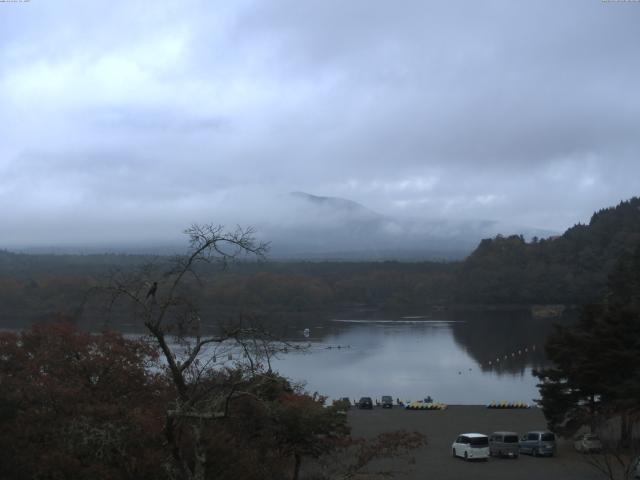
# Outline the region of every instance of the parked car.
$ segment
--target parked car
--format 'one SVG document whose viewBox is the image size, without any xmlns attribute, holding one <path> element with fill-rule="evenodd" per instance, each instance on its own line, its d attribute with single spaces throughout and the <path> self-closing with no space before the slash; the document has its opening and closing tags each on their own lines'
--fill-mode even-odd
<svg viewBox="0 0 640 480">
<path fill-rule="evenodd" d="M 458 436 L 452 445 L 452 453 L 454 457 L 461 457 L 468 460 L 482 459 L 486 461 L 489 456 L 489 440 L 486 435 L 477 433 L 465 433 Z"/>
<path fill-rule="evenodd" d="M 554 456 L 556 453 L 556 445 L 555 436 L 552 432 L 546 431 L 531 431 L 522 436 L 519 442 L 519 449 L 520 453 L 527 453 L 536 456 Z"/>
<path fill-rule="evenodd" d="M 498 456 L 503 457 L 518 458 L 519 454 L 519 438 L 517 432 L 499 431 L 492 433 L 489 437 L 489 446 L 490 456 Z"/>
<path fill-rule="evenodd" d="M 373 409 L 373 403 L 371 398 L 369 397 L 361 397 L 358 403 L 358 408 L 361 409 Z"/>
<path fill-rule="evenodd" d="M 581 453 L 597 453 L 602 451 L 602 444 L 600 440 L 597 435 L 588 433 L 578 435 L 574 439 L 574 446 L 576 450 Z"/>
<path fill-rule="evenodd" d="M 386 395 L 381 397 L 381 404 L 382 408 L 393 408 L 393 398 L 390 396 L 389 396 Z"/>
</svg>

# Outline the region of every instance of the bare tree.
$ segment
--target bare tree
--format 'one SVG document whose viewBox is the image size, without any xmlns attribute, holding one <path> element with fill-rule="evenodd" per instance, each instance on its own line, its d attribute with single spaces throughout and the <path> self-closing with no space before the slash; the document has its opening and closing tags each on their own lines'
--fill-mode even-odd
<svg viewBox="0 0 640 480">
<path fill-rule="evenodd" d="M 592 419 L 589 426 L 591 433 L 598 432 L 602 445 L 601 451 L 595 452 L 589 451 L 583 452 L 585 461 L 604 475 L 605 478 L 612 480 L 627 480 L 635 478 L 634 472 L 640 450 L 640 442 L 637 436 L 638 421 L 640 417 L 637 413 L 630 413 L 631 409 L 637 410 L 636 406 L 629 406 L 622 415 L 617 414 L 619 409 L 612 409 L 611 411 L 603 410 L 600 417 Z"/>
<path fill-rule="evenodd" d="M 587 453 L 585 457 L 585 461 L 601 473 L 609 480 L 630 480 L 634 478 L 634 471 L 636 467 L 637 452 L 635 455 L 632 450 L 626 449 L 618 445 L 606 447 L 601 453 Z"/>
<path fill-rule="evenodd" d="M 222 226 L 194 225 L 184 232 L 190 237 L 188 253 L 168 260 L 156 258 L 136 268 L 112 273 L 108 285 L 99 291 L 106 293 L 110 312 L 123 308 L 148 334 L 161 353 L 174 393 L 168 403 L 164 421 L 164 434 L 169 455 L 164 467 L 170 479 L 202 480 L 229 466 L 221 441 L 258 441 L 260 453 L 250 466 L 258 471 L 260 478 L 270 478 L 276 470 L 280 476 L 288 470 L 287 461 L 295 460 L 290 466 L 292 478 L 299 478 L 301 455 L 308 455 L 317 460 L 319 456 L 341 451 L 356 459 L 355 464 L 334 465 L 344 478 L 351 478 L 373 460 L 403 454 L 423 443 L 422 435 L 393 432 L 386 442 L 382 436 L 370 442 L 350 438 L 345 417 L 335 410 L 316 405 L 316 399 L 293 387 L 289 381 L 271 371 L 271 358 L 281 352 L 304 348 L 275 337 L 251 319 L 242 318 L 226 323 L 205 319 L 196 294 L 216 270 L 210 264 L 215 263 L 224 268 L 228 263 L 241 257 L 263 259 L 269 246 L 255 241 L 252 228 L 226 232 Z M 262 423 L 262 431 L 253 431 L 252 421 L 259 418 Z M 320 413 L 315 421 L 313 411 Z"/>
<path fill-rule="evenodd" d="M 221 226 L 207 225 L 193 225 L 185 231 L 189 238 L 189 252 L 168 261 L 156 260 L 148 262 L 133 272 L 116 272 L 102 291 L 107 291 L 110 309 L 123 302 L 129 307 L 135 321 L 141 323 L 160 350 L 176 393 L 175 400 L 167 410 L 164 431 L 171 458 L 166 467 L 170 477 L 191 480 L 201 480 L 205 478 L 207 462 L 213 461 L 208 456 L 204 437 L 205 431 L 217 420 L 227 417 L 230 402 L 235 398 L 254 395 L 246 388 L 249 377 L 254 388 L 257 380 L 272 381 L 270 373 L 270 357 L 285 347 L 263 329 L 245 319 L 225 325 L 217 324 L 212 332 L 202 325 L 198 304 L 193 298 L 193 292 L 204 283 L 209 264 L 217 263 L 224 267 L 231 261 L 244 257 L 264 258 L 269 245 L 255 241 L 253 228 L 238 228 L 230 233 Z M 234 355 L 241 359 L 234 369 L 223 369 L 215 359 L 230 358 Z M 265 359 L 269 367 L 266 373 L 261 367 Z M 189 436 L 189 441 L 184 443 L 185 430 Z"/>
</svg>

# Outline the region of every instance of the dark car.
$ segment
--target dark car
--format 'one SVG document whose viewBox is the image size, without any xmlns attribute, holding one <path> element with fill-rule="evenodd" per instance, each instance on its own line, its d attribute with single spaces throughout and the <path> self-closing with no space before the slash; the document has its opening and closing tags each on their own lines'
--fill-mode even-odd
<svg viewBox="0 0 640 480">
<path fill-rule="evenodd" d="M 518 458 L 519 452 L 519 438 L 517 432 L 499 431 L 493 433 L 489 436 L 490 456 L 495 456 L 513 458 Z"/>
<path fill-rule="evenodd" d="M 548 431 L 531 431 L 522 436 L 519 442 L 519 449 L 520 453 L 525 453 L 530 454 L 533 456 L 554 456 L 556 453 L 556 442 L 555 435 Z"/>
<path fill-rule="evenodd" d="M 358 404 L 358 408 L 361 409 L 373 409 L 373 403 L 371 398 L 369 397 L 363 397 L 359 400 Z"/>
<path fill-rule="evenodd" d="M 384 395 L 386 396 L 382 396 L 381 400 L 381 404 L 382 408 L 393 408 L 393 398 L 390 396 Z"/>
</svg>

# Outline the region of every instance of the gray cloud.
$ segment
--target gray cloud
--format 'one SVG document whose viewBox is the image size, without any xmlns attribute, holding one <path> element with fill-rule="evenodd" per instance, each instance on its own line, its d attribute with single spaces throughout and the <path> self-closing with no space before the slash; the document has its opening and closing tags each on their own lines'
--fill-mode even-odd
<svg viewBox="0 0 640 480">
<path fill-rule="evenodd" d="M 640 103 L 640 63 L 638 57 L 640 5 L 630 2 L 446 2 L 294 1 L 274 2 L 96 2 L 66 1 L 0 5 L 0 18 L 0 203 L 5 231 L 0 245 L 125 239 L 169 238 L 192 221 L 252 222 L 283 219 L 277 194 L 297 190 L 352 198 L 384 214 L 425 218 L 484 219 L 560 230 L 589 218 L 592 211 L 637 193 Z"/>
</svg>

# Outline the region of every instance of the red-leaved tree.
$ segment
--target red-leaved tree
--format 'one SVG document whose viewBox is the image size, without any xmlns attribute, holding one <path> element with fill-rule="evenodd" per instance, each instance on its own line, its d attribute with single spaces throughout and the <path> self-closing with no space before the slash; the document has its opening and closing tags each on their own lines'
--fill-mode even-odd
<svg viewBox="0 0 640 480">
<path fill-rule="evenodd" d="M 157 353 L 145 343 L 127 339 L 117 333 L 90 334 L 78 331 L 71 324 L 58 323 L 53 325 L 37 326 L 19 333 L 9 332 L 0 333 L 0 466 L 0 478 L 11 479 L 43 478 L 50 479 L 155 479 L 161 474 L 165 455 L 161 442 L 166 400 L 167 383 L 150 369 L 157 360 Z"/>
</svg>

